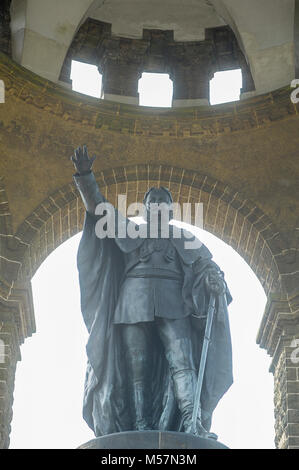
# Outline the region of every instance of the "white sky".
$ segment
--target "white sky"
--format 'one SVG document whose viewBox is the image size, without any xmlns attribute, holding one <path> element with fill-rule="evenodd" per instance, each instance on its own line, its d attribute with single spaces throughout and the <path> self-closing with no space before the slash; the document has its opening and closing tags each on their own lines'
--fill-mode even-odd
<svg viewBox="0 0 299 470">
<path fill-rule="evenodd" d="M 102 75 L 98 71 L 97 67 L 94 65 L 87 64 L 76 61 L 72 61 L 71 73 L 70 77 L 72 81 L 72 90 L 83 93 L 92 96 L 97 97 L 101 97 Z"/>
<path fill-rule="evenodd" d="M 82 419 L 83 387 L 86 363 L 85 346 L 88 336 L 81 316 L 78 278 L 76 264 L 76 253 L 80 237 L 80 233 L 64 243 L 50 255 L 40 267 L 32 281 L 37 329 L 37 333 L 21 347 L 22 361 L 17 364 L 11 439 L 11 448 L 74 448 L 93 438 L 93 434 Z M 192 227 L 197 235 L 208 247 L 224 272 L 234 300 L 229 309 L 233 348 L 234 374 L 234 384 L 219 404 L 214 414 L 212 430 L 219 435 L 219 440 L 232 448 L 274 448 L 273 376 L 268 372 L 270 358 L 254 342 L 262 318 L 266 297 L 258 280 L 244 260 L 228 245 L 205 231 Z M 93 80 L 89 79 L 85 63 L 79 80 L 74 80 L 78 71 L 72 70 L 73 89 L 99 97 L 101 86 L 97 69 L 91 65 Z M 157 106 L 170 106 L 169 95 L 157 82 L 153 87 L 155 94 L 162 90 Z M 234 92 L 226 100 L 238 99 L 240 82 Z M 146 105 L 146 98 L 141 98 L 142 104 Z M 222 82 L 220 94 L 226 85 Z M 152 96 L 149 103 L 154 104 Z M 230 75 L 228 82 L 233 83 Z"/>
<path fill-rule="evenodd" d="M 213 105 L 232 101 L 236 101 L 240 99 L 240 88 L 242 88 L 242 74 L 240 69 L 228 71 L 215 73 L 214 78 L 210 82 L 210 104 Z"/>
<path fill-rule="evenodd" d="M 139 104 L 143 106 L 170 107 L 172 106 L 173 83 L 170 79 L 168 74 L 163 74 L 143 73 L 138 85 L 139 99 Z"/>
</svg>

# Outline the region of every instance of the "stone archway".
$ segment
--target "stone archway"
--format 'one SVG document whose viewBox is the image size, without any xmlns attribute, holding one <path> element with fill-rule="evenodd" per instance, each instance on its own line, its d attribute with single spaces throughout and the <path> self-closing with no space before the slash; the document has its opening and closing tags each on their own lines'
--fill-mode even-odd
<svg viewBox="0 0 299 470">
<path fill-rule="evenodd" d="M 149 186 L 162 185 L 169 187 L 173 194 L 174 200 L 181 203 L 188 202 L 203 202 L 204 228 L 233 247 L 247 262 L 259 279 L 268 297 L 268 306 L 273 298 L 280 299 L 283 311 L 289 312 L 291 308 L 287 304 L 283 280 L 276 257 L 286 249 L 280 236 L 271 220 L 250 201 L 228 186 L 212 178 L 198 172 L 170 166 L 150 164 L 146 165 L 131 165 L 103 171 L 96 174 L 98 182 L 108 200 L 115 204 L 118 194 L 126 194 L 128 203 L 142 200 L 144 193 Z M 64 241 L 81 230 L 84 218 L 84 209 L 74 185 L 71 183 L 59 189 L 40 204 L 21 224 L 14 238 L 23 246 L 22 255 L 18 261 L 19 267 L 17 278 L 11 285 L 12 297 L 14 297 L 16 286 L 28 286 L 33 275 L 46 257 Z M 280 334 L 276 331 L 277 341 Z M 282 427 L 276 432 L 281 434 Z M 12 415 L 10 409 L 9 422 Z M 30 319 L 34 317 L 31 311 Z M 281 385 L 278 379 L 277 387 Z"/>
<path fill-rule="evenodd" d="M 247 262 L 260 281 L 270 302 L 273 297 L 284 299 L 284 287 L 275 254 L 279 243 L 281 251 L 285 249 L 274 225 L 267 216 L 250 201 L 243 198 L 242 195 L 220 182 L 198 172 L 170 166 L 149 164 L 150 165 L 129 165 L 96 173 L 97 180 L 105 196 L 111 203 L 116 204 L 118 194 L 126 194 L 128 203 L 142 200 L 144 193 L 150 185 L 166 185 L 172 192 L 175 202 L 203 202 L 204 228 L 233 247 Z M 17 282 L 18 285 L 28 285 L 32 277 L 46 257 L 63 242 L 81 230 L 84 218 L 84 209 L 74 184 L 71 183 L 60 188 L 40 204 L 21 224 L 15 236 L 26 247 L 22 254 Z M 276 388 L 282 380 L 276 379 Z M 281 432 L 282 426 L 281 422 L 277 435 Z"/>
<path fill-rule="evenodd" d="M 113 204 L 117 204 L 117 194 L 126 194 L 128 203 L 142 200 L 144 194 L 148 187 L 156 185 L 164 185 L 171 190 L 175 201 L 180 202 L 203 203 L 204 223 L 204 228 L 233 247 L 247 262 L 259 279 L 267 295 L 271 293 L 283 293 L 283 286 L 275 255 L 278 244 L 283 251 L 283 243 L 274 225 L 266 215 L 250 201 L 245 199 L 236 191 L 220 182 L 198 172 L 170 166 L 150 164 L 147 165 L 132 165 L 106 170 L 96 174 L 98 182 L 105 196 Z M 24 252 L 18 279 L 24 281 L 31 278 L 42 262 L 51 252 L 65 240 L 81 230 L 83 224 L 84 210 L 74 185 L 70 184 L 59 189 L 44 201 L 40 205 L 35 211 L 26 218 L 17 231 L 16 237 L 24 243 L 27 247 Z"/>
</svg>

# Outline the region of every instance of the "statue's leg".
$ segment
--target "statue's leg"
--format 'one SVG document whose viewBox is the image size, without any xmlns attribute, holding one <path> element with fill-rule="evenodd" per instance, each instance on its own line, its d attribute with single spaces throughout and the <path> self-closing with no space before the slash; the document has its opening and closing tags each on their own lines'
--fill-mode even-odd
<svg viewBox="0 0 299 470">
<path fill-rule="evenodd" d="M 148 322 L 133 324 L 121 324 L 123 345 L 124 345 L 126 358 L 127 374 L 129 389 L 132 418 L 134 430 L 143 430 L 152 429 L 151 422 L 151 391 L 150 376 L 151 360 L 150 337 L 152 333 L 152 324 Z"/>
<path fill-rule="evenodd" d="M 168 361 L 174 385 L 174 391 L 182 417 L 184 430 L 186 432 L 191 432 L 192 424 L 192 416 L 197 379 L 197 375 L 194 364 L 191 337 L 191 332 L 190 317 L 173 320 L 161 318 L 157 319 L 157 323 L 159 334 L 165 350 L 166 357 Z M 209 437 L 207 432 L 198 421 L 197 434 L 202 436 Z"/>
</svg>

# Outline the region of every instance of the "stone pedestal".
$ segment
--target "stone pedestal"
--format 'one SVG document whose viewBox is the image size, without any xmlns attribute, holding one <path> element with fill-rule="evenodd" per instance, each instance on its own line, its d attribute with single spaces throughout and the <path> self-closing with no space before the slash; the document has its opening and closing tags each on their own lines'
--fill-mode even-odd
<svg viewBox="0 0 299 470">
<path fill-rule="evenodd" d="M 130 431 L 111 434 L 96 438 L 80 446 L 79 449 L 228 449 L 225 445 L 213 439 L 204 438 L 181 432 L 157 431 Z"/>
</svg>

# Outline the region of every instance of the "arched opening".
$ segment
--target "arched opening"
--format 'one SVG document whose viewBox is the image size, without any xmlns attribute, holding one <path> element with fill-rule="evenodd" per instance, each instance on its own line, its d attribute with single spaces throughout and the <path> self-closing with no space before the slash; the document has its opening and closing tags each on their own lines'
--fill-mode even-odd
<svg viewBox="0 0 299 470">
<path fill-rule="evenodd" d="M 277 233 L 268 218 L 248 200 L 243 200 L 240 194 L 219 182 L 197 172 L 161 165 L 150 164 L 146 165 L 136 165 L 104 171 L 96 175 L 99 184 L 106 198 L 116 206 L 118 194 L 127 194 L 128 204 L 142 200 L 144 193 L 150 186 L 161 185 L 168 187 L 172 193 L 174 201 L 182 203 L 187 202 L 203 202 L 204 228 L 227 243 L 246 260 L 258 278 L 267 295 L 280 290 L 280 278 L 272 251 L 272 243 L 278 243 Z M 84 211 L 73 185 L 69 185 L 59 189 L 41 204 L 24 222 L 20 229 L 25 233 L 28 229 L 28 248 L 25 253 L 20 272 L 20 279 L 31 279 L 43 261 L 62 243 L 67 240 L 82 229 Z M 257 330 L 258 324 L 261 317 L 263 308 L 262 305 L 251 339 L 253 345 Z M 264 352 L 254 345 L 256 351 L 265 356 Z M 260 308 L 255 304 L 251 310 L 257 312 Z M 245 398 L 242 407 L 248 410 Z M 243 317 L 238 314 L 238 318 L 245 319 L 252 316 Z M 250 294 L 248 298 L 254 298 L 256 294 Z M 267 374 L 265 365 L 262 375 Z M 254 405 L 259 406 L 257 397 Z M 29 233 L 35 234 L 30 240 Z M 64 257 L 59 261 L 64 265 Z M 268 398 L 272 408 L 272 399 Z M 236 433 L 240 436 L 240 428 Z M 56 266 L 56 272 L 61 271 Z M 52 290 L 49 295 L 54 296 Z M 77 439 L 74 446 L 78 443 Z M 81 412 L 80 419 L 82 423 Z"/>
<path fill-rule="evenodd" d="M 32 280 L 38 333 L 22 347 L 23 360 L 18 367 L 16 379 L 14 415 L 12 426 L 11 448 L 73 448 L 94 437 L 84 422 L 81 415 L 84 373 L 85 369 L 85 346 L 87 335 L 80 311 L 79 291 L 76 266 L 76 253 L 80 237 L 80 233 L 68 240 L 55 250 L 51 254 L 40 267 Z M 234 384 L 221 401 L 214 414 L 213 429 L 219 436 L 219 440 L 233 448 L 270 448 L 274 446 L 273 439 L 274 431 L 272 397 L 273 390 L 272 377 L 268 372 L 270 359 L 255 345 L 255 337 L 266 300 L 264 292 L 257 278 L 244 260 L 230 247 L 218 238 L 203 230 L 192 226 L 188 226 L 208 247 L 213 254 L 214 259 L 224 271 L 234 300 L 229 310 L 233 345 L 234 367 Z M 256 422 L 263 422 L 263 426 L 258 427 Z"/>
<path fill-rule="evenodd" d="M 274 254 L 278 248 L 283 250 L 285 245 L 272 221 L 251 201 L 243 198 L 241 194 L 219 181 L 195 171 L 171 166 L 150 163 L 142 165 L 129 165 L 112 169 L 108 169 L 96 174 L 97 181 L 105 196 L 116 207 L 119 193 L 127 196 L 127 206 L 133 202 L 142 201 L 145 192 L 149 187 L 157 185 L 168 187 L 172 193 L 174 202 L 185 203 L 203 203 L 203 228 L 226 242 L 240 254 L 254 271 L 265 291 L 266 295 L 272 294 L 278 294 L 282 292 L 281 279 Z M 19 280 L 23 282 L 30 280 L 46 257 L 62 243 L 82 229 L 84 217 L 84 210 L 73 184 L 68 184 L 55 192 L 30 214 L 19 227 L 16 236 L 23 234 L 27 241 L 19 274 Z M 190 222 L 194 224 L 194 213 Z"/>
</svg>

